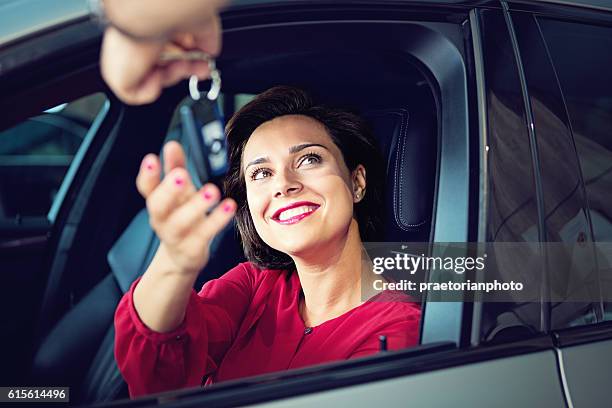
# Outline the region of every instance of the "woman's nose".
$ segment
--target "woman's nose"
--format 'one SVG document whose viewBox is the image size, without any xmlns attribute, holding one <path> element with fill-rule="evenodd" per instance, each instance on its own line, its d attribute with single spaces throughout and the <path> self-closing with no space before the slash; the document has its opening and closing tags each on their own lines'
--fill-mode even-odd
<svg viewBox="0 0 612 408">
<path fill-rule="evenodd" d="M 292 172 L 288 171 L 278 173 L 277 178 L 277 183 L 275 187 L 275 197 L 286 196 L 294 194 L 302 190 L 302 185 Z"/>
</svg>

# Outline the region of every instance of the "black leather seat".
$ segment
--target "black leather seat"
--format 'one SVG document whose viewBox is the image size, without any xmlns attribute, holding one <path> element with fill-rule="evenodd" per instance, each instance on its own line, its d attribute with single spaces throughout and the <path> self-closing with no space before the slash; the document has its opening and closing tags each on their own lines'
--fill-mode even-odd
<svg viewBox="0 0 612 408">
<path fill-rule="evenodd" d="M 71 401 L 78 403 L 108 401 L 127 395 L 127 389 L 118 371 L 113 354 L 114 331 L 113 317 L 116 306 L 133 281 L 144 272 L 160 243 L 148 224 L 147 212 L 143 209 L 133 220 L 108 254 L 108 262 L 112 271 L 97 286 L 59 321 L 42 341 L 34 360 L 33 377 L 36 383 L 48 385 L 70 385 L 72 390 Z M 436 167 L 436 134 L 437 130 L 435 112 L 410 107 L 366 112 L 364 116 L 370 121 L 382 152 L 387 161 L 387 180 L 385 234 L 385 241 L 410 241 L 429 242 Z M 201 274 L 197 285 L 201 286 L 205 281 L 218 276 L 244 259 L 234 229 L 231 224 L 215 241 L 211 247 L 211 260 Z"/>
<path fill-rule="evenodd" d="M 436 148 L 437 134 L 436 113 L 425 103 L 420 107 L 386 109 L 366 112 L 364 116 L 369 122 L 377 139 L 381 153 L 386 160 L 385 211 L 384 242 L 429 242 L 436 175 L 437 159 Z"/>
</svg>

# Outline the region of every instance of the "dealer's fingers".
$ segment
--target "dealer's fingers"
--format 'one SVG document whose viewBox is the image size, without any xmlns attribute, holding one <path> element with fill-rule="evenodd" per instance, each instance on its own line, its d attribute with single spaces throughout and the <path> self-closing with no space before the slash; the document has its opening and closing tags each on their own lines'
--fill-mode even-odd
<svg viewBox="0 0 612 408">
<path fill-rule="evenodd" d="M 218 56 L 221 50 L 222 42 L 221 18 L 216 14 L 214 14 L 197 29 L 193 30 L 195 35 L 196 46 L 210 55 L 214 57 Z"/>
<path fill-rule="evenodd" d="M 141 163 L 139 172 L 136 179 L 136 185 L 140 194 L 146 199 L 151 193 L 160 183 L 160 176 L 161 166 L 158 157 L 153 154 L 147 154 L 143 159 Z"/>
<path fill-rule="evenodd" d="M 196 75 L 201 81 L 210 77 L 210 71 L 207 62 L 199 61 L 191 61 L 181 60 L 179 61 L 174 61 L 158 68 L 162 74 L 162 86 L 167 87 L 174 85 L 180 81 L 189 78 L 193 75 Z"/>
<path fill-rule="evenodd" d="M 155 228 L 159 227 L 161 223 L 164 223 L 171 213 L 186 202 L 195 192 L 195 188 L 187 171 L 183 168 L 177 167 L 170 171 L 164 178 L 157 188 L 151 192 L 146 201 L 147 209 L 149 213 L 152 226 Z"/>
<path fill-rule="evenodd" d="M 141 104 L 153 102 L 161 92 L 161 74 L 154 68 L 164 45 L 159 42 L 141 42 L 131 40 L 112 27 L 108 27 L 105 31 L 102 44 L 100 65 L 103 78 L 116 95 L 125 102 L 131 104 Z"/>
</svg>

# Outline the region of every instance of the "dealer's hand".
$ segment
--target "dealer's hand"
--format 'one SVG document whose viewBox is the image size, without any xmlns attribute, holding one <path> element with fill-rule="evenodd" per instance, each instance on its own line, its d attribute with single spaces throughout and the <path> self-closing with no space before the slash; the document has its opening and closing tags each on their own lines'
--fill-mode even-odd
<svg viewBox="0 0 612 408">
<path fill-rule="evenodd" d="M 215 56 L 219 54 L 221 47 L 221 27 L 219 18 L 215 11 L 209 18 L 202 21 L 195 27 L 190 28 L 186 31 L 177 31 L 166 41 L 137 41 L 121 33 L 111 26 L 105 30 L 102 46 L 101 57 L 101 70 L 103 78 L 114 93 L 125 103 L 137 105 L 154 102 L 159 96 L 163 88 L 173 85 L 195 73 L 201 80 L 209 77 L 208 63 L 200 61 L 175 61 L 168 63 L 160 63 L 160 56 L 165 52 L 192 50 L 204 51 L 210 55 Z"/>
<path fill-rule="evenodd" d="M 207 216 L 206 212 L 221 199 L 220 191 L 214 184 L 206 184 L 197 192 L 188 173 L 185 169 L 185 156 L 179 143 L 172 141 L 166 144 L 163 149 L 165 177 L 160 181 L 161 167 L 160 161 L 156 155 L 150 154 L 143 159 L 136 182 L 138 190 L 145 199 L 151 225 L 160 240 L 160 248 L 164 260 L 171 263 L 162 269 L 195 277 L 206 264 L 209 256 L 209 245 L 215 235 L 221 231 L 232 218 L 237 207 L 234 199 L 226 198 Z"/>
</svg>

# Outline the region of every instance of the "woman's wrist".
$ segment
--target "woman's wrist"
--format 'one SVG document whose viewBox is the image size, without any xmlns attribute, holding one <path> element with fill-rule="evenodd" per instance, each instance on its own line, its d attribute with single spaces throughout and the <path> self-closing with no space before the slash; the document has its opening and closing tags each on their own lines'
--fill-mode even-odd
<svg viewBox="0 0 612 408">
<path fill-rule="evenodd" d="M 184 265 L 181 265 L 174 261 L 174 260 L 165 244 L 162 241 L 150 265 L 154 271 L 154 273 L 160 276 L 171 277 L 177 277 L 186 282 L 191 281 L 189 285 L 193 285 L 200 271 L 204 267 L 188 267 Z"/>
</svg>

